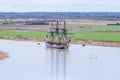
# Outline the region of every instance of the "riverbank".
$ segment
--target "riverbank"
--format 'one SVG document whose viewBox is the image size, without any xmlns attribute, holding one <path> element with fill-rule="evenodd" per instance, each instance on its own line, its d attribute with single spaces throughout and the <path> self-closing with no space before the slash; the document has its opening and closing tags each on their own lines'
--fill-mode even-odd
<svg viewBox="0 0 120 80">
<path fill-rule="evenodd" d="M 76 40 L 78 41 L 72 41 L 71 44 L 85 45 L 89 45 L 102 46 L 115 47 L 120 47 L 120 42 L 112 42 L 98 41 L 91 41 L 93 40 L 84 41 L 78 40 L 80 41 Z M 43 40 L 35 38 L 13 38 L 7 37 L 9 38 L 5 38 L 1 37 L 3 38 L 0 37 L 0 39 L 10 40 L 23 41 L 30 41 L 39 42 L 43 42 Z"/>
<path fill-rule="evenodd" d="M 101 46 L 114 47 L 120 47 L 120 42 L 108 42 L 96 41 L 88 40 L 90 41 L 74 41 L 70 43 L 75 44 L 86 45 L 90 45 Z"/>
<path fill-rule="evenodd" d="M 2 51 L 0 51 L 0 59 L 3 59 L 9 57 L 6 55 L 8 54 Z"/>
</svg>

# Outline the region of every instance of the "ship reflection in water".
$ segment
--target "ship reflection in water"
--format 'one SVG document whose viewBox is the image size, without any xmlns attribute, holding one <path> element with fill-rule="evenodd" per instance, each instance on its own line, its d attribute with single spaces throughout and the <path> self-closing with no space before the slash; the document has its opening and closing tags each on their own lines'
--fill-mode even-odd
<svg viewBox="0 0 120 80">
<path fill-rule="evenodd" d="M 67 80 L 65 79 L 66 77 L 66 69 L 67 65 L 66 64 L 68 53 L 68 49 L 58 49 L 50 48 L 46 48 L 47 52 L 50 52 L 46 54 L 50 55 L 50 59 L 49 57 L 50 61 L 50 66 L 51 64 L 50 68 L 51 66 L 51 72 L 53 79 L 54 80 L 54 79 L 57 80 Z"/>
</svg>

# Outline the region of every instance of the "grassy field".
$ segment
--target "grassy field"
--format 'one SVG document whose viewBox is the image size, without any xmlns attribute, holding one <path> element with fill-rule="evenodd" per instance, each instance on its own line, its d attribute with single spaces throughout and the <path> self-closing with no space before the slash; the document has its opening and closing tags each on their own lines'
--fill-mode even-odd
<svg viewBox="0 0 120 80">
<path fill-rule="evenodd" d="M 102 26 L 80 26 L 68 27 L 71 29 L 76 33 L 73 35 L 73 39 L 76 40 L 89 40 L 102 41 L 113 42 L 120 41 L 120 25 L 106 25 Z"/>
<path fill-rule="evenodd" d="M 69 27 L 69 28 L 75 31 L 120 31 L 120 25 L 105 25 L 103 26 L 77 26 L 71 27 L 73 26 Z"/>
<path fill-rule="evenodd" d="M 85 26 L 86 25 L 82 26 L 82 25 L 77 26 L 76 24 L 76 26 L 70 25 L 72 26 L 67 26 L 68 29 L 70 29 L 70 32 L 74 32 L 74 34 L 69 34 L 70 38 L 71 36 L 73 41 L 86 40 L 101 41 L 113 42 L 117 42 L 119 41 L 120 43 L 120 25 L 98 25 L 100 26 L 95 25 L 91 26 L 93 25 Z M 3 38 L 1 37 L 8 38 L 24 38 L 28 39 L 26 38 L 35 39 L 33 38 L 43 40 L 45 37 L 46 33 L 50 28 L 50 26 L 46 26 L 42 25 L 41 26 L 37 25 L 1 25 L 0 28 L 0 37 Z M 101 22 L 98 23 L 101 24 Z M 88 23 L 83 23 L 86 24 Z"/>
<path fill-rule="evenodd" d="M 0 37 L 2 37 L 9 38 L 7 37 L 14 38 L 30 38 L 43 39 L 44 38 L 46 33 L 44 32 L 23 32 L 19 31 L 21 32 L 17 31 L 8 31 L 4 30 L 6 31 L 3 30 L 1 31 L 0 32 Z"/>
<path fill-rule="evenodd" d="M 71 38 L 75 41 L 83 40 L 87 40 L 102 41 L 112 42 L 116 42 L 120 41 L 120 32 L 77 32 L 73 34 L 68 35 L 71 37 L 73 37 Z M 0 37 L 9 38 L 9 37 L 12 38 L 33 38 L 34 40 L 34 38 L 42 40 L 45 38 L 46 32 L 29 32 L 31 31 L 27 32 L 15 31 L 11 31 L 1 30 L 0 33 Z"/>
<path fill-rule="evenodd" d="M 118 32 L 114 33 L 110 32 L 78 32 L 80 33 L 76 33 L 73 35 L 73 39 L 76 40 L 88 40 L 101 41 L 113 42 L 120 41 L 120 33 Z"/>
</svg>

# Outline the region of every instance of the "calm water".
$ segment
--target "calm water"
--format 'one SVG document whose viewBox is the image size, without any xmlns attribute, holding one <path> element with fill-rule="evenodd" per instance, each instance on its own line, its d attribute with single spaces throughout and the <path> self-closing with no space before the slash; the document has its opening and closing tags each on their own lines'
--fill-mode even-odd
<svg viewBox="0 0 120 80">
<path fill-rule="evenodd" d="M 68 50 L 50 49 L 45 47 L 44 43 L 40 43 L 42 44 L 38 46 L 36 42 L 16 41 L 4 40 L 0 40 L 0 50 L 7 52 L 9 57 L 3 60 L 0 60 L 0 80 L 120 80 L 120 48 L 114 47 L 106 47 L 94 46 L 90 46 L 88 45 L 84 47 L 80 45 L 71 45 L 69 49 Z"/>
</svg>

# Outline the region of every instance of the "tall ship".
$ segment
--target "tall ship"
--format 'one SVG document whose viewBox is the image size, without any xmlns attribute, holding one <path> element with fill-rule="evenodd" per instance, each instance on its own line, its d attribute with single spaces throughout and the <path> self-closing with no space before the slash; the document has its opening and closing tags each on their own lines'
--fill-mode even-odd
<svg viewBox="0 0 120 80">
<path fill-rule="evenodd" d="M 64 49 L 68 48 L 69 46 L 70 41 L 71 43 L 71 39 L 72 38 L 68 37 L 68 29 L 66 29 L 66 22 L 64 21 L 65 22 L 61 22 L 63 23 L 62 26 L 58 23 L 60 22 L 58 20 L 55 25 L 52 23 L 50 31 L 49 30 L 47 35 L 46 36 L 46 40 L 45 38 L 46 43 L 46 47 L 51 48 Z"/>
</svg>

